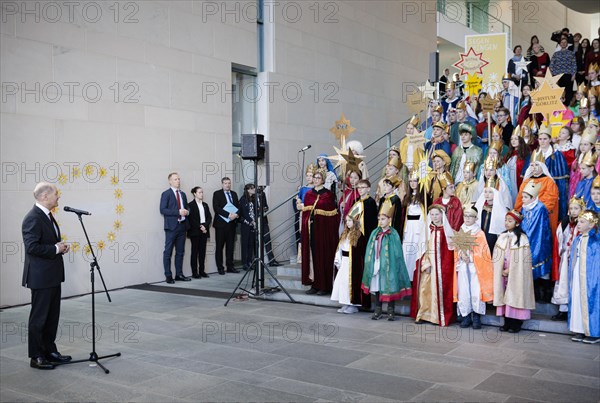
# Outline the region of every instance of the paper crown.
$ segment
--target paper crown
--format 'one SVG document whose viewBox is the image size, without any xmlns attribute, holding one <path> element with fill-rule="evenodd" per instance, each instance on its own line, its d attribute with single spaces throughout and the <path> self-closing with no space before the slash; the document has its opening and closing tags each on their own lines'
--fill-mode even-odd
<svg viewBox="0 0 600 403">
<path fill-rule="evenodd" d="M 506 213 L 507 216 L 511 216 L 519 225 L 522 222 L 523 218 L 523 216 L 516 210 L 512 209 Z"/>
<path fill-rule="evenodd" d="M 579 107 L 582 108 L 589 108 L 589 99 L 585 97 L 584 97 L 580 100 Z"/>
<path fill-rule="evenodd" d="M 446 208 L 443 205 L 439 204 L 432 204 L 428 209 L 428 211 L 431 211 L 432 209 L 436 209 L 444 213 L 446 212 Z"/>
<path fill-rule="evenodd" d="M 512 77 L 510 73 L 505 73 L 502 78 L 502 81 L 508 80 L 512 80 Z"/>
<path fill-rule="evenodd" d="M 363 203 L 360 201 L 356 201 L 353 205 L 348 214 L 353 220 L 355 220 L 359 221 L 361 216 L 363 212 Z"/>
<path fill-rule="evenodd" d="M 465 101 L 463 100 L 462 100 L 458 102 L 456 106 L 456 109 L 460 109 L 465 110 L 467 109 L 467 105 Z"/>
<path fill-rule="evenodd" d="M 420 122 L 418 115 L 414 114 L 416 115 L 413 115 L 409 122 L 409 124 L 413 125 L 414 127 L 418 127 Z"/>
<path fill-rule="evenodd" d="M 389 181 L 394 189 L 398 187 L 401 183 L 401 179 L 396 175 L 382 179 L 385 181 Z"/>
<path fill-rule="evenodd" d="M 414 169 L 416 170 L 411 170 L 409 174 L 409 180 L 414 181 L 418 181 L 419 179 L 419 174 L 418 170 Z"/>
<path fill-rule="evenodd" d="M 590 118 L 587 123 L 588 127 L 589 125 L 593 125 L 597 127 L 600 127 L 600 126 L 599 122 L 597 118 Z"/>
<path fill-rule="evenodd" d="M 442 189 L 444 189 L 449 185 L 454 184 L 453 178 L 449 172 L 444 172 L 443 174 L 439 174 L 438 176 L 438 180 Z"/>
<path fill-rule="evenodd" d="M 593 96 L 597 98 L 599 98 L 598 97 L 600 93 L 600 86 L 593 86 L 595 87 L 590 87 L 588 90 L 588 97 Z"/>
<path fill-rule="evenodd" d="M 487 170 L 492 169 L 496 169 L 497 167 L 498 161 L 496 158 L 489 156 L 488 156 L 485 161 L 484 164 L 484 169 Z"/>
<path fill-rule="evenodd" d="M 524 193 L 530 194 L 529 195 L 534 198 L 537 198 L 539 194 L 541 189 L 541 185 L 532 181 L 529 181 L 525 186 L 523 190 L 523 194 Z"/>
<path fill-rule="evenodd" d="M 578 218 L 579 220 L 583 219 L 591 223 L 595 226 L 598 225 L 599 219 L 597 214 L 590 210 L 586 210 L 580 214 Z"/>
<path fill-rule="evenodd" d="M 517 125 L 514 129 L 512 134 L 514 135 L 521 136 L 521 125 Z M 525 122 L 522 123 L 525 124 Z"/>
<path fill-rule="evenodd" d="M 323 168 L 316 168 L 313 172 L 313 176 L 320 174 L 322 177 L 324 181 L 327 175 L 327 170 Z"/>
<path fill-rule="evenodd" d="M 394 167 L 399 170 L 401 167 L 401 162 L 399 157 L 395 156 L 390 156 L 387 163 L 387 165 L 395 166 Z"/>
<path fill-rule="evenodd" d="M 456 87 L 456 83 L 453 81 L 449 81 L 451 82 L 446 83 L 446 89 L 455 89 Z"/>
<path fill-rule="evenodd" d="M 598 155 L 594 152 L 590 150 L 584 154 L 581 163 L 591 167 L 595 167 L 598 160 Z"/>
<path fill-rule="evenodd" d="M 582 209 L 583 211 L 586 207 L 586 203 L 582 196 L 580 199 L 575 196 L 573 196 L 569 201 L 569 205 L 574 204 L 575 204 L 579 205 Z"/>
<path fill-rule="evenodd" d="M 551 130 L 545 123 L 541 123 L 543 124 L 539 127 L 538 134 L 538 136 L 542 134 L 544 134 L 550 137 L 551 137 Z"/>
<path fill-rule="evenodd" d="M 585 95 L 587 94 L 588 90 L 586 85 L 585 85 L 583 81 L 578 87 L 577 90 L 577 92 L 579 92 Z"/>
<path fill-rule="evenodd" d="M 592 145 L 594 145 L 595 144 L 597 140 L 597 136 L 587 128 L 583 131 L 581 138 L 581 142 L 586 142 Z"/>
<path fill-rule="evenodd" d="M 395 145 L 391 147 L 390 146 L 390 151 L 393 151 L 397 153 L 399 157 L 400 153 L 400 149 L 399 146 Z"/>
<path fill-rule="evenodd" d="M 495 175 L 490 178 L 487 179 L 485 183 L 485 188 L 491 188 L 496 189 L 499 180 Z"/>
<path fill-rule="evenodd" d="M 466 161 L 463 168 L 463 172 L 468 172 L 475 173 L 476 171 L 476 162 L 472 161 Z"/>
<path fill-rule="evenodd" d="M 391 202 L 389 198 L 386 198 L 383 203 L 380 209 L 379 210 L 379 214 L 381 214 L 385 215 L 391 219 L 394 215 L 395 209 L 395 205 Z"/>
<path fill-rule="evenodd" d="M 443 107 L 440 105 L 438 105 L 433 108 L 433 112 L 439 112 L 437 113 L 443 114 Z"/>
<path fill-rule="evenodd" d="M 445 151 L 438 149 L 439 150 L 435 150 L 431 158 L 432 158 L 432 160 L 436 157 L 437 157 L 441 158 L 444 162 L 445 165 L 448 166 L 451 164 L 451 159 Z"/>
<path fill-rule="evenodd" d="M 544 164 L 546 163 L 546 159 L 543 152 L 539 149 L 537 149 L 533 151 L 533 152 L 530 159 L 531 163 L 536 162 L 542 163 Z"/>
<path fill-rule="evenodd" d="M 478 217 L 478 211 L 473 203 L 470 203 L 464 207 L 463 208 L 463 216 Z"/>
<path fill-rule="evenodd" d="M 437 122 L 432 125 L 433 128 L 437 127 L 443 129 L 441 130 L 446 131 L 447 127 L 445 123 L 440 121 L 441 122 Z"/>
<path fill-rule="evenodd" d="M 591 63 L 588 68 L 588 73 L 591 72 L 598 72 L 600 70 L 600 66 L 596 63 Z"/>
<path fill-rule="evenodd" d="M 600 188 L 600 175 L 599 175 L 595 177 L 592 183 L 592 188 Z"/>
<path fill-rule="evenodd" d="M 501 152 L 503 148 L 504 144 L 503 140 L 496 140 L 491 142 L 490 147 L 498 152 L 498 155 L 501 155 Z"/>
<path fill-rule="evenodd" d="M 473 133 L 474 127 L 471 125 L 467 123 L 461 123 L 459 126 L 459 133 L 467 132 L 473 135 Z"/>
<path fill-rule="evenodd" d="M 309 173 L 314 174 L 315 170 L 317 169 L 317 165 L 313 164 L 315 163 L 310 163 L 307 167 L 305 173 L 307 174 Z"/>
</svg>

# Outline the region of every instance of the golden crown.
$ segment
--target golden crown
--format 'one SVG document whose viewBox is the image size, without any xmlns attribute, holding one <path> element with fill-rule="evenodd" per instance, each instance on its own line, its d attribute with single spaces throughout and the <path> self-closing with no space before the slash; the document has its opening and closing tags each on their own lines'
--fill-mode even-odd
<svg viewBox="0 0 600 403">
<path fill-rule="evenodd" d="M 597 127 L 600 127 L 600 126 L 599 122 L 597 118 L 590 118 L 587 123 L 588 127 L 589 125 L 593 125 Z"/>
<path fill-rule="evenodd" d="M 538 197 L 539 194 L 541 189 L 541 185 L 532 181 L 529 181 L 525 187 L 524 186 L 523 192 L 528 194 L 534 198 Z"/>
<path fill-rule="evenodd" d="M 600 66 L 597 63 L 593 62 L 595 63 L 591 63 L 588 68 L 588 73 L 591 72 L 597 72 L 600 70 Z"/>
<path fill-rule="evenodd" d="M 599 175 L 595 177 L 592 183 L 592 188 L 600 188 L 600 175 Z"/>
<path fill-rule="evenodd" d="M 395 205 L 391 202 L 389 198 L 386 198 L 383 203 L 380 209 L 379 210 L 379 214 L 381 214 L 385 215 L 390 218 L 392 218 L 394 214 L 395 209 Z"/>
<path fill-rule="evenodd" d="M 446 166 L 449 166 L 451 162 L 451 159 L 446 152 L 440 149 L 437 149 L 433 154 L 431 158 L 432 158 L 433 161 L 433 158 L 437 157 L 441 158 L 444 162 Z"/>
<path fill-rule="evenodd" d="M 584 154 L 581 163 L 591 167 L 595 167 L 598 160 L 598 155 L 594 152 L 590 150 Z"/>
<path fill-rule="evenodd" d="M 586 203 L 582 196 L 580 199 L 575 196 L 574 196 L 570 199 L 569 204 L 569 205 L 573 204 L 577 204 L 583 209 L 587 208 L 586 207 Z"/>
<path fill-rule="evenodd" d="M 466 161 L 463 168 L 463 172 L 468 172 L 475 173 L 476 171 L 476 162 L 472 161 Z"/>
<path fill-rule="evenodd" d="M 585 85 L 583 81 L 578 87 L 577 90 L 577 92 L 579 92 L 585 95 L 587 94 L 588 90 L 586 85 Z"/>
<path fill-rule="evenodd" d="M 539 127 L 538 134 L 538 136 L 542 134 L 546 134 L 547 136 L 551 137 L 551 130 L 545 123 L 541 123 L 543 124 Z"/>
<path fill-rule="evenodd" d="M 498 153 L 500 156 L 501 154 L 502 149 L 504 145 L 504 144 L 503 140 L 494 140 L 496 141 L 492 141 L 490 145 L 490 148 L 495 149 Z"/>
<path fill-rule="evenodd" d="M 305 173 L 310 173 L 314 174 L 315 170 L 317 169 L 317 165 L 313 164 L 315 163 L 310 163 L 307 167 Z"/>
<path fill-rule="evenodd" d="M 413 125 L 414 127 L 418 127 L 419 123 L 420 123 L 420 119 L 419 119 L 418 115 L 414 114 L 409 122 L 409 124 Z"/>
<path fill-rule="evenodd" d="M 494 176 L 492 177 L 487 179 L 485 184 L 485 188 L 492 188 L 496 189 L 498 183 L 498 179 Z"/>
<path fill-rule="evenodd" d="M 393 166 L 399 170 L 401 167 L 401 162 L 399 157 L 395 156 L 391 156 L 388 160 L 387 165 L 389 165 Z"/>
<path fill-rule="evenodd" d="M 498 161 L 496 158 L 489 156 L 485 159 L 484 168 L 487 170 L 492 169 L 496 169 L 497 167 Z"/>
<path fill-rule="evenodd" d="M 464 207 L 463 208 L 463 216 L 479 217 L 478 216 L 478 212 L 473 203 L 470 203 Z"/>
<path fill-rule="evenodd" d="M 444 172 L 443 174 L 439 174 L 438 177 L 439 182 L 442 189 L 444 189 L 449 185 L 454 184 L 453 178 L 449 172 Z"/>
<path fill-rule="evenodd" d="M 590 222 L 591 224 L 592 222 L 594 226 L 598 225 L 599 219 L 597 214 L 590 210 L 586 210 L 579 215 L 578 219 L 583 219 Z"/>
<path fill-rule="evenodd" d="M 419 179 L 419 173 L 417 169 L 410 171 L 409 176 L 409 180 L 416 181 L 420 180 Z"/>
<path fill-rule="evenodd" d="M 531 163 L 536 162 L 544 163 L 545 165 L 546 159 L 543 152 L 539 149 L 535 149 L 537 150 L 534 150 L 531 156 Z"/>
<path fill-rule="evenodd" d="M 587 128 L 583 131 L 581 138 L 581 142 L 586 142 L 592 145 L 596 144 L 597 138 L 596 134 L 595 134 Z"/>
<path fill-rule="evenodd" d="M 456 106 L 456 109 L 460 109 L 465 110 L 467 109 L 467 105 L 465 101 L 463 100 L 462 100 L 458 102 Z"/>
<path fill-rule="evenodd" d="M 580 108 L 589 108 L 589 99 L 585 97 L 583 97 L 580 101 L 580 105 L 579 103 Z"/>
</svg>

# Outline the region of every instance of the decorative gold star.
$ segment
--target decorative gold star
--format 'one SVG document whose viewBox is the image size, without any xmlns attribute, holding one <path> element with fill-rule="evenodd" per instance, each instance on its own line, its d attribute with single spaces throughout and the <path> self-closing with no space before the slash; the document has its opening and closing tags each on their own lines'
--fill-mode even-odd
<svg viewBox="0 0 600 403">
<path fill-rule="evenodd" d="M 360 171 L 359 165 L 363 160 L 363 158 L 356 156 L 350 148 L 346 148 L 342 150 L 336 147 L 333 148 L 337 151 L 337 156 L 328 157 L 331 159 L 335 159 L 339 162 L 336 166 L 341 166 L 344 177 L 345 177 L 348 170 L 353 170 Z"/>
<path fill-rule="evenodd" d="M 72 175 L 75 180 L 81 176 L 81 169 L 78 167 L 73 167 L 72 171 Z"/>
<path fill-rule="evenodd" d="M 84 171 L 87 176 L 91 176 L 94 173 L 95 169 L 93 165 L 89 165 L 89 164 L 84 167 Z"/>
<path fill-rule="evenodd" d="M 424 85 L 418 87 L 420 91 L 423 95 L 423 99 L 429 99 L 434 100 L 435 98 L 436 87 L 431 84 L 429 80 L 427 80 L 424 84 Z"/>
<path fill-rule="evenodd" d="M 107 173 L 107 169 L 103 167 L 101 167 L 99 171 L 99 175 L 101 179 L 102 178 L 105 177 Z"/>
<path fill-rule="evenodd" d="M 415 91 L 406 96 L 407 101 L 406 104 L 407 108 L 414 114 L 418 114 L 424 110 L 426 106 L 425 98 L 420 91 Z"/>
<path fill-rule="evenodd" d="M 111 179 L 111 184 L 113 185 L 117 185 L 119 182 L 119 178 L 116 176 L 112 176 Z"/>
<path fill-rule="evenodd" d="M 536 81 L 538 84 L 538 88 L 541 88 L 541 86 L 545 81 L 549 84 L 551 88 L 560 88 L 558 84 L 558 80 L 564 75 L 562 73 L 555 76 L 553 76 L 549 68 L 546 71 L 546 72 L 544 77 L 534 77 Z"/>
<path fill-rule="evenodd" d="M 492 113 L 494 112 L 494 108 L 497 101 L 488 94 L 485 97 L 485 98 L 480 101 L 482 107 L 482 111 L 484 114 L 488 112 Z"/>
<path fill-rule="evenodd" d="M 66 184 L 68 179 L 66 174 L 62 173 L 63 174 L 60 174 L 58 178 L 58 182 L 63 185 Z"/>
<path fill-rule="evenodd" d="M 119 220 L 115 220 L 113 224 L 113 228 L 116 230 L 120 230 L 122 227 L 122 222 Z"/>
<path fill-rule="evenodd" d="M 101 241 L 98 241 L 97 245 L 97 249 L 101 251 L 102 250 L 106 247 L 106 245 L 104 241 L 103 240 L 99 240 Z"/>
<path fill-rule="evenodd" d="M 123 191 L 120 189 L 115 189 L 114 194 L 115 199 L 121 199 L 121 198 L 123 195 Z"/>
<path fill-rule="evenodd" d="M 476 237 L 472 235 L 468 232 L 465 232 L 461 227 L 460 231 L 456 232 L 451 238 L 452 244 L 456 246 L 458 250 L 463 252 L 467 252 L 471 251 L 473 247 L 477 245 Z"/>
<path fill-rule="evenodd" d="M 482 78 L 480 78 L 476 73 L 468 76 L 467 80 L 464 81 L 465 87 L 465 91 L 470 95 L 477 95 L 482 88 Z"/>
<path fill-rule="evenodd" d="M 546 81 L 543 81 L 539 89 L 531 92 L 532 106 L 529 113 L 532 115 L 536 113 L 541 113 L 544 115 L 552 114 L 556 111 L 564 110 L 565 108 L 560 99 L 564 91 L 562 87 L 552 88 L 550 84 Z"/>
<path fill-rule="evenodd" d="M 118 214 L 122 214 L 124 212 L 124 208 L 122 204 L 117 204 L 115 208 L 116 213 Z"/>
<path fill-rule="evenodd" d="M 77 253 L 80 249 L 80 244 L 77 242 L 73 242 L 70 249 L 73 253 Z"/>
<path fill-rule="evenodd" d="M 110 232 L 107 234 L 107 238 L 110 242 L 114 242 L 114 241 L 116 238 L 115 234 L 113 233 L 115 232 Z"/>
<path fill-rule="evenodd" d="M 352 127 L 349 120 L 345 116 L 342 112 L 341 118 L 335 122 L 334 127 L 330 128 L 330 132 L 336 137 L 336 139 L 340 141 L 340 144 L 356 130 L 356 128 Z"/>
<path fill-rule="evenodd" d="M 426 158 L 422 158 L 417 164 L 418 170 L 418 175 L 420 187 L 421 191 L 425 190 L 425 192 L 429 192 L 430 184 L 429 175 L 432 170 L 427 161 Z"/>
<path fill-rule="evenodd" d="M 90 248 L 88 244 L 87 243 L 84 247 L 84 249 L 83 249 L 85 254 L 87 255 L 91 254 L 91 252 Z"/>
<path fill-rule="evenodd" d="M 531 62 L 532 61 L 527 61 L 523 56 L 521 60 L 521 61 L 515 63 L 515 65 L 516 69 L 520 69 L 525 72 L 527 72 L 528 68 L 527 67 Z"/>
</svg>

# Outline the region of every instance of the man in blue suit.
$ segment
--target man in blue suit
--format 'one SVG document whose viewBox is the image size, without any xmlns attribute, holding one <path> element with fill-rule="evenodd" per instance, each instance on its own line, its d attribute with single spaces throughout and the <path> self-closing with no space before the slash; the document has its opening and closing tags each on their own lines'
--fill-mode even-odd
<svg viewBox="0 0 600 403">
<path fill-rule="evenodd" d="M 171 172 L 168 177 L 170 188 L 162 193 L 160 203 L 160 211 L 164 218 L 165 246 L 163 257 L 164 272 L 167 284 L 173 284 L 174 281 L 171 270 L 171 257 L 174 247 L 176 251 L 175 256 L 175 265 L 176 273 L 175 280 L 182 281 L 191 281 L 191 279 L 183 275 L 183 265 L 184 251 L 186 239 L 186 233 L 189 221 L 187 219 L 189 212 L 186 208 L 187 204 L 187 199 L 185 193 L 180 191 L 180 176 L 175 172 Z"/>
</svg>

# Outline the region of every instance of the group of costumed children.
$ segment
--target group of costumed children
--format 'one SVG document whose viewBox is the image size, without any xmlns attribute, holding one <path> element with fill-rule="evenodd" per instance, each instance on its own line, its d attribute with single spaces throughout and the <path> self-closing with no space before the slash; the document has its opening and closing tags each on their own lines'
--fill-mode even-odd
<svg viewBox="0 0 600 403">
<path fill-rule="evenodd" d="M 428 322 L 442 326 L 458 321 L 461 328 L 480 329 L 487 303 L 495 306 L 497 316 L 505 317 L 500 331 L 518 332 L 536 307 L 536 301 L 550 300 L 559 307 L 559 314 L 554 317 L 568 319 L 569 330 L 575 333 L 571 340 L 595 343 L 600 340 L 600 271 L 593 263 L 600 261 L 600 238 L 597 212 L 593 207 L 600 204 L 600 182 L 595 175 L 596 155 L 591 152 L 576 160 L 581 176 L 573 191 L 573 197 L 562 207 L 563 197 L 558 185 L 568 188 L 568 179 L 562 185 L 547 171 L 553 155 L 541 146 L 532 153 L 520 184 L 505 173 L 508 165 L 501 162 L 500 148 L 490 144 L 485 160 L 482 153 L 471 151 L 470 130 L 461 130 L 461 152 L 454 152 L 451 159 L 443 149 L 413 150 L 404 143 L 391 149 L 387 165 L 372 198 L 370 180 L 362 179 L 365 172 L 357 167 L 346 169 L 338 202 L 335 192 L 337 177 L 326 156 L 322 155 L 306 170 L 307 186 L 300 189 L 296 206 L 301 213 L 302 283 L 311 287 L 306 294 L 331 295 L 331 299 L 341 304 L 340 313 L 350 314 L 374 309 L 373 321 L 385 317 L 395 320 L 395 301 L 410 298 L 410 315 L 418 323 Z M 418 174 L 419 161 L 428 161 L 431 168 L 424 180 Z M 412 170 L 401 162 L 409 152 L 411 157 Z M 538 138 L 542 144 L 547 133 L 541 127 Z M 559 212 L 563 208 L 569 212 L 560 223 Z M 453 180 L 458 176 L 461 180 L 456 187 Z M 597 200 L 590 198 L 595 191 Z"/>
</svg>

